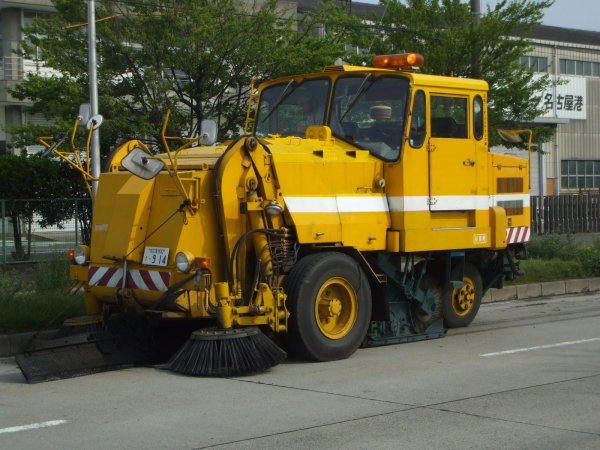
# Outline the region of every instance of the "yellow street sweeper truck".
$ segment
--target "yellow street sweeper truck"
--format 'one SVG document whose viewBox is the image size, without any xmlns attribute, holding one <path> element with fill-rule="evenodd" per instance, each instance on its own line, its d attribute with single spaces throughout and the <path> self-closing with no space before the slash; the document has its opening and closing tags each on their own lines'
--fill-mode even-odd
<svg viewBox="0 0 600 450">
<path fill-rule="evenodd" d="M 233 376 L 265 370 L 286 358 L 286 350 L 308 360 L 327 361 L 350 357 L 358 348 L 442 337 L 447 328 L 467 326 L 477 314 L 484 292 L 519 274 L 518 260 L 526 257 L 525 243 L 530 235 L 529 160 L 488 151 L 488 84 L 481 80 L 420 74 L 423 56 L 414 54 L 376 56 L 371 67 L 329 66 L 320 73 L 292 76 L 264 83 L 251 95 L 246 124 L 247 134 L 227 143 L 214 144 L 214 123 L 205 122 L 199 143 L 191 140 L 175 149 L 175 138 L 166 136 L 168 114 L 162 132 L 166 153 L 153 155 L 141 141 L 130 141 L 114 152 L 107 171 L 101 174 L 94 203 L 91 245 L 76 248 L 70 277 L 84 292 L 87 315 L 66 321 L 53 340 L 37 342 L 17 360 L 30 383 L 159 361 L 174 371 L 198 376 Z"/>
</svg>

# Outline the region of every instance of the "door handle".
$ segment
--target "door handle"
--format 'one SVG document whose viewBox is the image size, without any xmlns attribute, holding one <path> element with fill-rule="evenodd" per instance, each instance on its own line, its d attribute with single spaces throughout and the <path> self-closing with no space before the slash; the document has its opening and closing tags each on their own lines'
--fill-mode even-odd
<svg viewBox="0 0 600 450">
<path fill-rule="evenodd" d="M 471 167 L 475 165 L 476 163 L 476 162 L 469 159 L 468 159 L 464 161 L 463 160 L 463 165 L 467 166 L 471 166 Z"/>
</svg>

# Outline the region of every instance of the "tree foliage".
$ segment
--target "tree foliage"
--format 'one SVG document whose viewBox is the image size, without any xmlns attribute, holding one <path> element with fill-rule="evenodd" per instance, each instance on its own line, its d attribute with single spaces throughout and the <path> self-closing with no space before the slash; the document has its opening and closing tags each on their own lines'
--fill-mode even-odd
<svg viewBox="0 0 600 450">
<path fill-rule="evenodd" d="M 343 17 L 343 11 L 331 2 L 325 3 L 321 9 L 298 20 L 295 8 L 286 11 L 286 4 L 271 0 L 258 0 L 254 3 L 231 0 L 167 0 L 148 2 L 116 2 L 99 0 L 96 12 L 97 19 L 113 17 L 97 23 L 97 34 L 99 109 L 106 119 L 101 130 L 101 147 L 104 155 L 122 139 L 141 138 L 150 144 L 156 144 L 166 109 L 172 109 L 170 135 L 197 136 L 200 120 L 211 117 L 219 122 L 221 140 L 239 132 L 246 115 L 249 90 L 253 78 L 267 78 L 295 73 L 319 70 L 344 53 L 345 30 L 332 26 L 324 36 L 314 32 L 326 18 Z M 63 28 L 87 21 L 85 0 L 52 0 L 57 13 L 36 18 L 32 26 L 25 30 L 27 39 L 22 52 L 32 56 L 37 46 L 41 51 L 46 65 L 56 70 L 55 76 L 31 75 L 15 89 L 13 96 L 32 101 L 31 111 L 55 120 L 58 128 L 70 127 L 80 104 L 88 101 L 87 27 Z M 32 125 L 13 131 L 22 137 L 32 133 Z"/>
<path fill-rule="evenodd" d="M 360 63 L 375 54 L 396 53 L 411 51 L 422 53 L 425 58 L 424 73 L 484 79 L 489 82 L 489 115 L 490 137 L 493 143 L 498 142 L 497 128 L 521 128 L 523 123 L 529 122 L 543 113 L 538 100 L 544 87 L 550 84 L 548 76 L 539 77 L 519 62 L 519 58 L 530 50 L 531 42 L 527 37 L 534 26 L 540 24 L 543 17 L 544 9 L 552 5 L 553 0 L 501 0 L 492 8 L 488 7 L 478 24 L 470 11 L 469 2 L 457 0 L 380 0 L 386 12 L 380 22 L 383 32 L 379 35 L 354 35 L 354 42 L 359 46 L 369 49 L 369 54 L 355 56 L 350 59 L 355 63 Z M 537 128 L 536 141 L 548 140 L 551 131 L 547 128 Z"/>
<path fill-rule="evenodd" d="M 5 214 L 11 220 L 15 250 L 13 257 L 17 260 L 25 260 L 29 258 L 31 239 L 30 233 L 35 214 L 38 216 L 37 220 L 41 227 L 59 225 L 66 220 L 73 217 L 74 211 L 74 204 L 64 200 L 68 198 L 81 197 L 86 196 L 80 175 L 66 164 L 49 158 L 19 156 L 8 153 L 0 156 L 0 199 L 4 200 Z M 27 232 L 29 245 L 27 251 L 23 245 L 22 236 Z M 86 212 L 88 208 L 82 209 L 80 213 Z"/>
</svg>

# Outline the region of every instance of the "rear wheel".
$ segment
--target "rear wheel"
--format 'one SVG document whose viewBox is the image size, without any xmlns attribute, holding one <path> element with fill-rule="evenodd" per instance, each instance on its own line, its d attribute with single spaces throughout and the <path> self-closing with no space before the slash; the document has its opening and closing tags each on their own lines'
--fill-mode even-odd
<svg viewBox="0 0 600 450">
<path fill-rule="evenodd" d="M 444 323 L 447 328 L 467 327 L 475 317 L 480 307 L 483 288 L 482 287 L 482 278 L 477 268 L 470 263 L 466 263 L 462 280 L 465 284 L 461 287 L 446 286 L 442 298 L 442 308 L 444 319 Z M 457 266 L 451 273 L 451 280 L 457 280 L 460 278 L 459 269 Z"/>
<path fill-rule="evenodd" d="M 441 285 L 435 277 L 430 274 L 425 274 L 420 283 L 420 288 L 430 293 L 433 297 L 435 306 L 431 314 L 425 314 L 419 309 L 418 305 L 412 304 L 413 317 L 416 319 L 414 325 L 418 332 L 423 332 L 435 322 L 439 320 L 442 315 L 442 292 Z"/>
<path fill-rule="evenodd" d="M 327 252 L 307 256 L 298 262 L 286 279 L 285 290 L 288 297 L 287 303 L 290 314 L 287 342 L 290 349 L 297 354 L 311 360 L 324 361 L 348 358 L 359 346 L 363 340 L 370 322 L 371 308 L 371 293 L 367 278 L 358 263 L 343 253 Z"/>
</svg>

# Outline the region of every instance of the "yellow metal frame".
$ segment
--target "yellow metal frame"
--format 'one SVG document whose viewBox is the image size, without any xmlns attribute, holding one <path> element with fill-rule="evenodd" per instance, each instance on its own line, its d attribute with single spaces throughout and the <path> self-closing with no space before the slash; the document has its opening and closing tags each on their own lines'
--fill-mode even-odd
<svg viewBox="0 0 600 450">
<path fill-rule="evenodd" d="M 170 167 L 167 163 L 166 167 L 169 174 L 174 180 L 175 185 L 185 201 L 186 207 L 191 214 L 195 214 L 198 209 L 198 205 L 192 201 L 185 189 L 177 170 L 177 157 L 181 151 L 190 147 L 202 137 L 188 138 L 176 136 L 167 136 L 166 131 L 170 117 L 171 112 L 170 108 L 166 113 L 166 114 L 161 131 L 161 139 L 167 153 L 169 159 Z M 188 141 L 172 152 L 168 142 L 170 140 L 180 140 Z"/>
<path fill-rule="evenodd" d="M 95 122 L 91 121 L 89 130 L 86 137 L 85 152 L 86 156 L 83 162 L 78 152 L 83 149 L 76 146 L 75 142 L 79 121 L 79 116 L 75 121 L 71 132 L 70 141 L 71 151 L 59 151 L 60 143 L 52 150 L 54 154 L 58 156 L 80 172 L 82 175 L 89 194 L 93 202 L 93 196 L 91 188 L 90 181 L 98 181 L 98 178 L 93 177 L 90 172 L 90 149 L 91 139 L 95 126 Z M 46 141 L 55 139 L 53 137 L 44 136 L 38 138 L 38 141 L 47 148 L 51 148 L 52 144 Z M 75 160 L 73 161 L 70 157 L 71 157 Z"/>
<path fill-rule="evenodd" d="M 256 118 L 258 102 L 258 91 L 255 87 L 256 78 L 253 78 L 251 82 L 248 104 L 244 129 L 245 134 L 251 134 L 254 128 Z"/>
</svg>

